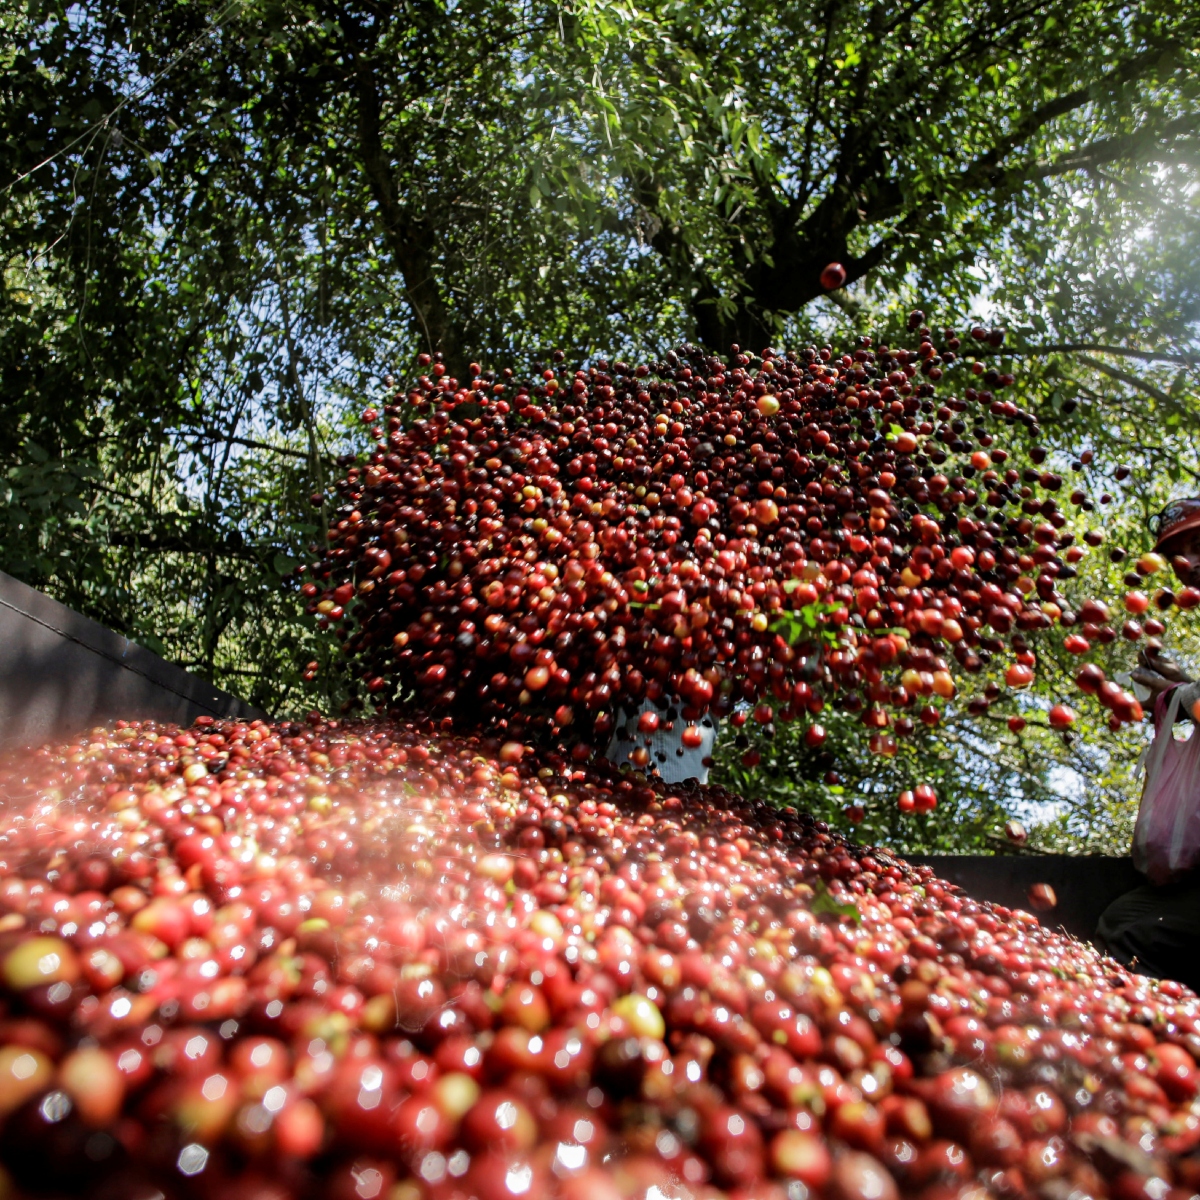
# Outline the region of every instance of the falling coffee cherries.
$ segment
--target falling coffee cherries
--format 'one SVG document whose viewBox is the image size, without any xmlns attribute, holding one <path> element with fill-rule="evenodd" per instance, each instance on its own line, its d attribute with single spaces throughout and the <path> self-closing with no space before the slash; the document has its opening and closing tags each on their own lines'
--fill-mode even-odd
<svg viewBox="0 0 1200 1200">
<path fill-rule="evenodd" d="M 1062 478 L 1043 468 L 1049 451 L 1034 445 L 1023 469 L 999 442 L 999 431 L 1017 422 L 1036 434 L 1037 418 L 1002 396 L 1013 377 L 985 366 L 952 389 L 961 340 L 951 329 L 935 333 L 914 310 L 912 350 L 861 342 L 841 356 L 827 348 L 718 358 L 688 345 L 644 365 L 547 366 L 529 380 L 479 371 L 460 381 L 427 356 L 413 385 L 362 412 L 375 443 L 364 459 L 345 459 L 327 551 L 304 570 L 303 594 L 320 627 L 334 629 L 366 700 L 384 712 L 423 711 L 451 718 L 457 728 L 494 727 L 519 740 L 570 747 L 581 762 L 610 744 L 619 714 L 677 712 L 681 728 L 767 702 L 778 721 L 804 721 L 810 746 L 821 740 L 815 720 L 830 705 L 861 715 L 873 752 L 890 755 L 917 720 L 936 726 L 945 703 L 988 662 L 998 665 L 1011 690 L 1031 687 L 1038 669 L 1035 644 L 1059 624 L 1071 626 L 1067 649 L 1081 656 L 1117 637 L 1101 602 L 1067 594 L 1082 554 L 1055 497 Z M 1114 727 L 1143 716 L 1134 696 L 1103 680 L 1090 692 L 1109 708 Z M 998 350 L 1004 331 L 978 328 L 971 337 Z M 1145 612 L 1142 591 L 1125 599 L 1127 612 Z M 1060 704 L 1051 718 L 1060 729 L 1071 710 Z M 1162 569 L 1149 555 L 1138 571 Z M 991 695 L 968 701 L 987 709 Z"/>
<path fill-rule="evenodd" d="M 917 346 L 710 356 L 690 346 L 647 365 L 546 366 L 530 380 L 480 371 L 461 382 L 425 355 L 414 385 L 361 412 L 375 444 L 363 460 L 348 456 L 324 552 L 300 574 L 310 612 L 339 638 L 364 692 L 387 717 L 373 722 L 198 722 L 189 729 L 127 722 L 0 762 L 0 1193 L 110 1200 L 541 1200 L 886 1200 L 966 1197 L 1186 1200 L 1198 1186 L 1200 1002 L 1181 985 L 1148 981 L 1020 911 L 969 900 L 927 868 L 845 841 L 815 819 L 695 782 L 671 786 L 596 758 L 622 709 L 646 739 L 676 727 L 683 747 L 701 747 L 705 716 L 804 721 L 808 748 L 825 743 L 824 708 L 861 714 L 873 752 L 890 755 L 916 720 L 933 727 L 963 681 L 992 663 L 1014 690 L 1034 681 L 1037 639 L 1062 624 L 1079 656 L 1118 638 L 1105 603 L 1065 594 L 1081 556 L 1055 499 L 1062 477 L 1013 463 L 994 430 L 1037 419 L 1000 395 L 1013 378 L 983 360 L 951 391 L 961 339 L 912 312 Z M 1145 584 L 1123 598 L 1126 637 L 1156 636 L 1173 595 Z M 1086 661 L 1075 682 L 1109 709 L 1113 726 L 1141 718 L 1140 704 Z M 897 797 L 905 812 L 930 813 L 938 794 L 926 783 Z M 978 326 L 972 340 L 999 351 L 1005 333 Z M 1161 558 L 1142 556 L 1134 583 L 1164 569 Z M 1046 721 L 1066 731 L 1076 714 L 1059 703 Z M 1053 889 L 1035 884 L 1030 906 L 1053 908 Z M 830 263 L 822 286 L 844 285 L 845 269 Z"/>
</svg>

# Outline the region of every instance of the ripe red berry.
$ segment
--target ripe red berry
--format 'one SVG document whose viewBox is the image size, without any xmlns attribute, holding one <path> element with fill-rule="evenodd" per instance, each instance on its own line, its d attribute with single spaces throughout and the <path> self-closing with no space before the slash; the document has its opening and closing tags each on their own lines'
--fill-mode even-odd
<svg viewBox="0 0 1200 1200">
<path fill-rule="evenodd" d="M 1020 663 L 1014 663 L 1007 668 L 1005 679 L 1008 686 L 1015 689 L 1022 689 L 1030 686 L 1034 678 L 1034 672 L 1032 668 Z"/>
<path fill-rule="evenodd" d="M 924 813 L 933 810 L 937 804 L 937 793 L 930 784 L 920 784 L 913 790 L 916 811 Z"/>
<path fill-rule="evenodd" d="M 822 271 L 820 277 L 821 286 L 826 290 L 833 290 L 841 287 L 845 284 L 847 277 L 847 271 L 841 263 L 831 261 Z"/>
<path fill-rule="evenodd" d="M 1056 508 L 1033 516 L 1007 510 L 1021 476 L 986 420 L 1037 426 L 1033 415 L 986 392 L 932 398 L 961 341 L 952 331 L 933 332 L 916 309 L 907 322 L 919 341 L 915 349 L 861 346 L 839 357 L 829 348 L 718 359 L 686 346 L 651 365 L 605 364 L 570 372 L 555 364 L 523 381 L 508 370 L 500 383 L 473 364 L 464 389 L 435 358 L 407 393 L 408 405 L 364 409 L 375 443 L 335 487 L 342 497 L 326 558 L 307 567 L 306 597 L 320 628 L 335 627 L 365 697 L 383 711 L 403 699 L 462 728 L 503 723 L 507 737 L 533 745 L 564 737 L 580 748 L 611 744 L 616 711 L 678 705 L 686 722 L 779 698 L 790 715 L 818 712 L 878 669 L 881 695 L 867 712 L 874 729 L 907 696 L 954 698 L 958 671 L 978 671 L 983 638 L 1009 640 L 1024 677 L 1024 643 L 1053 622 L 1076 623 L 1061 586 L 1078 554 Z M 1068 652 L 1115 637 L 1102 603 L 1082 603 Z M 799 613 L 853 637 L 819 641 L 809 654 L 794 653 Z M 1044 468 L 1029 478 L 1052 493 L 1062 479 Z M 954 428 L 974 403 L 975 441 Z M 623 752 L 638 766 L 654 769 L 645 746 Z M 931 726 L 942 716 L 927 700 L 917 715 Z M 1163 568 L 1154 556 L 1141 556 L 1138 576 Z M 830 263 L 826 283 L 842 286 L 845 268 Z M 893 735 L 874 733 L 874 749 L 889 754 Z M 907 636 L 872 635 L 895 619 Z M 1034 445 L 1027 459 L 1041 466 L 1049 450 Z M 376 442 L 385 416 L 390 430 L 386 452 Z M 982 340 L 999 347 L 1004 331 L 992 328 Z"/>
<path fill-rule="evenodd" d="M 657 713 L 650 711 L 645 711 L 639 716 L 638 725 L 638 731 L 644 734 L 651 734 L 658 730 L 659 724 L 659 717 Z"/>
<path fill-rule="evenodd" d="M 1066 729 L 1073 725 L 1077 719 L 1077 713 L 1067 705 L 1058 704 L 1051 707 L 1048 713 L 1048 721 L 1051 728 L 1058 730 Z"/>
</svg>

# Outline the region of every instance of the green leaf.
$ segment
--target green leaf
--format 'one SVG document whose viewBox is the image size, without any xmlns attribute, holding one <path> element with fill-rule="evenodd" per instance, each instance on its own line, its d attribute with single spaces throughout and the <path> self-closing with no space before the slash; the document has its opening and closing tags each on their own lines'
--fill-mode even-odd
<svg viewBox="0 0 1200 1200">
<path fill-rule="evenodd" d="M 815 914 L 828 914 L 851 920 L 856 926 L 861 924 L 862 918 L 857 905 L 852 902 L 841 903 L 834 899 L 823 879 L 819 879 L 814 889 L 815 895 L 813 900 L 810 904 L 810 911 Z"/>
</svg>

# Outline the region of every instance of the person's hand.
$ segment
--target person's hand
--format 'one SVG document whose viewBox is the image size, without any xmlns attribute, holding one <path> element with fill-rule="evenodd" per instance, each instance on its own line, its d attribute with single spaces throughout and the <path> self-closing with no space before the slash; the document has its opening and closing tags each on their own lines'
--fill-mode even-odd
<svg viewBox="0 0 1200 1200">
<path fill-rule="evenodd" d="M 1136 683 L 1147 689 L 1151 694 L 1151 699 L 1156 699 L 1161 693 L 1174 686 L 1177 681 L 1171 680 L 1156 672 L 1144 667 L 1139 667 L 1131 672 L 1131 679 Z"/>
<path fill-rule="evenodd" d="M 1189 683 L 1194 681 L 1177 663 L 1159 650 L 1150 648 L 1143 648 L 1139 654 L 1138 662 L 1140 667 L 1160 676 L 1170 683 Z M 1143 680 L 1139 680 L 1145 686 L 1152 686 Z"/>
<path fill-rule="evenodd" d="M 1191 679 L 1175 662 L 1155 649 L 1143 648 L 1138 657 L 1139 666 L 1131 674 L 1132 680 L 1146 688 L 1154 699 L 1167 690 L 1177 684 L 1190 683 Z"/>
</svg>

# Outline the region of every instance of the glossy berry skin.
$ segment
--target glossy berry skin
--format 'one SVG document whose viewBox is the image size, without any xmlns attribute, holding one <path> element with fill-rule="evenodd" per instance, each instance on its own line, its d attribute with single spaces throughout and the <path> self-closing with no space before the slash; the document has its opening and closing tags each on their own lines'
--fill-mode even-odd
<svg viewBox="0 0 1200 1200">
<path fill-rule="evenodd" d="M 915 810 L 919 812 L 930 812 L 937 806 L 937 793 L 929 784 L 920 784 L 913 791 Z"/>
<path fill-rule="evenodd" d="M 1029 687 L 1033 681 L 1034 673 L 1030 667 L 1019 663 L 1009 667 L 1006 672 L 1005 681 L 1010 688 L 1021 689 Z"/>
<path fill-rule="evenodd" d="M 1051 707 L 1047 715 L 1049 724 L 1052 729 L 1061 730 L 1070 728 L 1077 719 L 1077 713 L 1068 706 L 1059 704 Z"/>
<path fill-rule="evenodd" d="M 326 551 L 303 569 L 302 599 L 357 678 L 358 700 L 387 713 L 408 704 L 452 720 L 459 731 L 492 726 L 523 742 L 568 745 L 581 762 L 611 744 L 620 709 L 638 710 L 638 743 L 625 751 L 633 767 L 655 769 L 648 745 L 674 710 L 685 731 L 708 714 L 718 718 L 771 709 L 771 722 L 812 721 L 826 705 L 847 706 L 872 728 L 870 751 L 890 756 L 915 718 L 933 728 L 969 678 L 1006 644 L 1016 657 L 1005 677 L 1013 690 L 1032 685 L 1035 644 L 1059 621 L 1080 627 L 1066 636 L 1068 653 L 1085 654 L 1117 637 L 1104 602 L 1073 593 L 1078 534 L 1056 504 L 1061 477 L 1017 463 L 1025 450 L 1002 445 L 1009 424 L 1036 432 L 1037 418 L 1002 396 L 1010 375 L 982 372 L 984 389 L 948 387 L 961 338 L 928 328 L 917 312 L 909 348 L 860 345 L 839 356 L 827 348 L 714 357 L 687 345 L 650 364 L 607 363 L 571 370 L 560 358 L 528 378 L 481 372 L 457 381 L 436 360 L 378 407 L 365 454 L 351 461 L 328 500 L 336 516 Z M 828 288 L 845 284 L 846 268 L 831 262 L 822 276 Z M 1125 701 L 1108 707 L 1121 723 L 1141 719 Z M 1049 450 L 1034 445 L 1027 459 L 1042 467 Z"/>
<path fill-rule="evenodd" d="M 843 286 L 847 278 L 847 271 L 841 263 L 831 262 L 821 271 L 820 282 L 823 289 L 834 290 Z"/>
<path fill-rule="evenodd" d="M 1024 826 L 1018 821 L 1014 819 L 1006 822 L 1004 830 L 1007 838 L 1011 841 L 1018 844 L 1024 843 L 1027 839 L 1028 835 Z"/>
<path fill-rule="evenodd" d="M 303 723 L 201 722 L 187 730 L 131 723 L 0 765 L 9 857 L 0 884 L 0 1163 L 25 1194 L 137 1195 L 136 1187 L 248 1196 L 256 1200 L 335 1200 L 373 1190 L 391 1200 L 469 1194 L 605 1200 L 676 1185 L 775 1197 L 801 1186 L 824 1197 L 865 1200 L 996 1183 L 997 1171 L 1052 1178 L 1067 1167 L 1113 1197 L 1143 1187 L 1122 1173 L 1144 1137 L 1143 1110 L 1159 1114 L 1158 1168 L 1187 1177 L 1200 1045 L 1200 1002 L 1179 985 L 1146 981 L 1022 912 L 974 902 L 924 868 L 845 840 L 812 818 L 694 783 L 672 785 L 512 740 L 444 733 L 421 721 L 343 722 L 315 718 Z M 1105 1081 L 1103 1111 L 1079 1103 L 1080 1070 Z M 937 800 L 924 783 L 906 797 L 916 813 Z M 88 1157 L 106 1139 L 143 1150 Z M 1110 1148 L 1098 1164 L 1083 1154 L 1093 1136 Z M 1031 908 L 1056 902 L 1042 883 L 1030 891 Z"/>
</svg>

